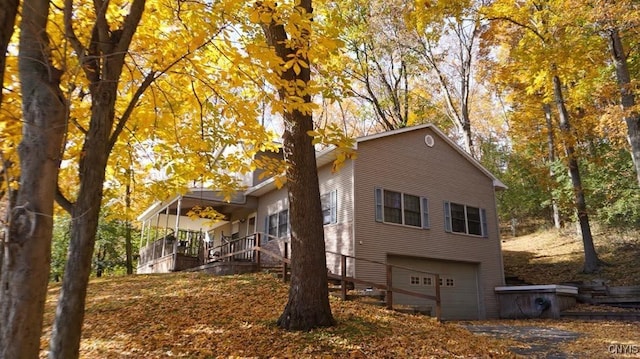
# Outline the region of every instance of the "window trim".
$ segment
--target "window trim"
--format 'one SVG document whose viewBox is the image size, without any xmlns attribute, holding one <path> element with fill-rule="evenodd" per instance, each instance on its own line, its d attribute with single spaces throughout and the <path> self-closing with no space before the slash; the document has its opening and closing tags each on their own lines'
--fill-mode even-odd
<svg viewBox="0 0 640 359">
<path fill-rule="evenodd" d="M 400 225 L 413 228 L 430 229 L 429 203 L 427 197 L 420 196 L 404 192 L 387 189 L 380 187 L 376 187 L 374 193 L 375 215 L 375 221 L 382 223 Z M 385 221 L 385 208 L 384 201 L 385 191 L 396 193 L 400 194 L 400 205 L 401 223 Z M 405 196 L 417 197 L 420 207 L 418 212 L 420 220 L 420 225 L 415 225 L 407 224 L 406 221 Z"/>
<path fill-rule="evenodd" d="M 479 207 L 471 206 L 455 202 L 444 201 L 444 206 L 445 232 L 464 235 L 479 237 L 488 238 L 488 227 L 486 213 L 486 209 Z M 464 212 L 465 232 L 454 231 L 452 221 L 453 217 L 451 211 L 452 204 L 463 207 Z M 481 233 L 477 234 L 469 233 L 469 226 L 468 207 L 478 209 L 479 215 L 480 225 L 480 229 Z"/>
<path fill-rule="evenodd" d="M 279 211 L 265 215 L 265 225 L 264 229 L 267 236 L 267 241 L 270 241 L 276 239 L 289 237 L 290 233 L 289 209 L 286 208 Z M 280 236 L 280 219 L 284 212 L 287 212 L 286 233 L 282 236 Z M 272 217 L 275 218 L 276 223 L 274 227 L 275 229 L 275 234 L 272 235 L 270 230 L 271 228 L 270 226 L 271 222 L 270 220 Z"/>
</svg>

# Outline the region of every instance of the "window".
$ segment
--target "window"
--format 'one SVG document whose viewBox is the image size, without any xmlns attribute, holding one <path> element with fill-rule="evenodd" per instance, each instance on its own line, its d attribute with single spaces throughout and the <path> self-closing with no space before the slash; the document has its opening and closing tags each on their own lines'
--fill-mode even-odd
<svg viewBox="0 0 640 359">
<path fill-rule="evenodd" d="M 422 277 L 422 285 L 427 286 L 433 286 L 433 278 L 429 276 L 424 276 L 426 277 Z"/>
<path fill-rule="evenodd" d="M 455 286 L 455 282 L 454 278 L 450 277 L 441 277 L 440 276 L 439 281 L 440 286 L 451 287 Z"/>
<path fill-rule="evenodd" d="M 328 193 L 321 195 L 321 200 L 323 220 L 323 225 L 329 224 L 333 224 L 337 223 L 337 192 L 335 190 Z"/>
<path fill-rule="evenodd" d="M 375 211 L 376 221 L 380 222 L 400 224 L 414 227 L 425 228 L 429 228 L 428 202 L 427 198 L 379 188 L 375 188 Z"/>
<path fill-rule="evenodd" d="M 269 236 L 269 240 L 276 238 L 284 237 L 288 235 L 289 226 L 288 215 L 288 209 L 266 216 L 266 223 L 265 227 Z"/>
<path fill-rule="evenodd" d="M 421 281 L 419 276 L 412 276 L 414 275 L 410 276 L 410 285 L 420 285 Z"/>
<path fill-rule="evenodd" d="M 289 225 L 288 216 L 288 210 L 284 210 L 278 213 L 278 237 L 283 237 L 287 236 L 288 232 L 288 223 Z"/>
<path fill-rule="evenodd" d="M 444 204 L 445 220 L 445 229 L 447 232 L 460 233 L 487 237 L 487 232 L 486 213 L 485 209 L 455 203 L 451 203 L 446 200 Z"/>
</svg>

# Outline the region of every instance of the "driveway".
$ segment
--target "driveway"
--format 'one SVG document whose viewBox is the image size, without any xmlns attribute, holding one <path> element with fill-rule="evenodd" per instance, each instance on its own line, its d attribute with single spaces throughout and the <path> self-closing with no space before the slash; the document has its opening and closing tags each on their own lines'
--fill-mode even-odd
<svg viewBox="0 0 640 359">
<path fill-rule="evenodd" d="M 460 325 L 475 334 L 492 336 L 498 338 L 509 338 L 524 344 L 521 346 L 516 346 L 509 348 L 513 353 L 531 358 L 560 359 L 577 358 L 579 357 L 565 353 L 558 349 L 559 344 L 576 340 L 582 335 L 580 333 L 552 328 L 537 326 L 511 326 L 507 324 L 481 324 L 465 323 Z"/>
</svg>

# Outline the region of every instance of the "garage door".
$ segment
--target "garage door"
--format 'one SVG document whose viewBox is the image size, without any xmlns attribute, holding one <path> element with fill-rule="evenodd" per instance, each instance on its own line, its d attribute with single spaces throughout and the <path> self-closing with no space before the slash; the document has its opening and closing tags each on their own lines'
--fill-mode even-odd
<svg viewBox="0 0 640 359">
<path fill-rule="evenodd" d="M 432 259 L 400 256 L 388 256 L 388 263 L 417 270 L 393 267 L 392 272 L 393 287 L 426 294 L 435 295 L 435 278 L 429 274 L 419 272 L 424 271 L 440 274 L 442 309 L 442 319 L 450 320 L 455 319 L 478 319 L 478 264 L 464 262 L 446 261 Z M 435 314 L 435 302 L 394 292 L 393 303 L 420 306 L 427 305 L 433 307 L 431 312 Z"/>
</svg>

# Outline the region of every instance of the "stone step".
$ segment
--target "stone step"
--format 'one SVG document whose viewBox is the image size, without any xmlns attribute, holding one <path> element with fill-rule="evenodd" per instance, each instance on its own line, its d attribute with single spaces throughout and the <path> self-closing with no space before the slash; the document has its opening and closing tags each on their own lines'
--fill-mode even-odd
<svg viewBox="0 0 640 359">
<path fill-rule="evenodd" d="M 603 320 L 626 321 L 640 321 L 640 312 L 589 312 L 567 311 L 563 311 L 560 316 L 563 319 L 590 320 Z"/>
</svg>

